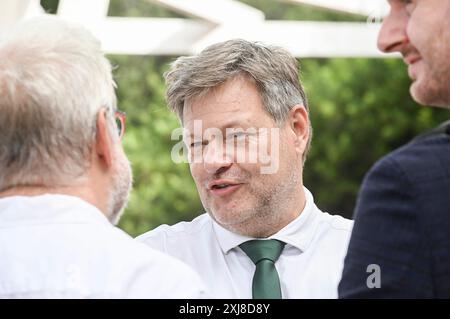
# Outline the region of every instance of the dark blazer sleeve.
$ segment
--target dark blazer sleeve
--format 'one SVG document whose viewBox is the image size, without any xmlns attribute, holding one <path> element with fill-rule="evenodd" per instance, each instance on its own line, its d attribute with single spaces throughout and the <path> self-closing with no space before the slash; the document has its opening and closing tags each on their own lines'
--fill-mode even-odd
<svg viewBox="0 0 450 319">
<path fill-rule="evenodd" d="M 338 288 L 340 298 L 450 298 L 450 121 L 420 136 L 381 160 L 369 171 L 362 185 L 355 210 L 355 221 L 344 266 L 343 275 Z M 369 276 L 374 272 L 370 265 L 379 265 L 380 288 L 367 285 Z"/>
<path fill-rule="evenodd" d="M 361 189 L 355 212 L 355 222 L 344 266 L 343 276 L 338 289 L 340 298 L 402 298 L 429 297 L 433 295 L 428 265 L 423 264 L 424 260 L 429 260 L 430 251 L 420 223 L 420 215 L 423 211 L 418 190 L 405 173 L 395 155 L 384 158 L 373 167 L 366 177 Z M 368 281 L 374 280 L 368 277 L 376 272 L 371 264 L 379 267 L 380 283 L 379 287 L 368 286 Z"/>
</svg>

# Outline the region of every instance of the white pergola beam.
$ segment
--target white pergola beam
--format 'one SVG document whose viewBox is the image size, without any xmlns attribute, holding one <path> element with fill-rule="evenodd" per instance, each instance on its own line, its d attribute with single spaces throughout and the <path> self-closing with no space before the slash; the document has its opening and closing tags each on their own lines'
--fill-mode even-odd
<svg viewBox="0 0 450 319">
<path fill-rule="evenodd" d="M 104 19 L 107 15 L 108 10 L 109 6 L 109 0 L 60 0 L 58 6 L 57 15 L 64 19 L 77 21 L 83 24 L 86 23 L 95 23 Z"/>
<path fill-rule="evenodd" d="M 113 54 L 158 55 L 190 55 L 198 52 L 211 44 L 235 38 L 241 38 L 253 41 L 259 41 L 284 47 L 297 57 L 387 57 L 376 49 L 376 39 L 380 25 L 375 23 L 289 21 L 278 21 L 264 20 L 264 14 L 258 10 L 233 0 L 146 0 L 159 3 L 198 18 L 193 19 L 106 17 L 110 0 L 60 0 L 57 15 L 62 18 L 80 23 L 92 31 L 101 41 L 105 52 Z M 42 14 L 39 0 L 0 0 L 0 38 L 2 32 L 7 32 L 7 25 L 29 16 Z M 356 10 L 353 0 L 288 0 L 300 3 L 320 4 L 324 6 L 349 10 L 353 2 L 352 10 Z M 379 0 L 354 0 L 360 2 L 359 13 L 368 1 L 375 3 Z"/>
<path fill-rule="evenodd" d="M 288 2 L 292 2 L 300 4 L 306 4 L 320 7 L 344 12 L 367 16 L 369 17 L 372 16 L 382 17 L 386 15 L 389 10 L 389 6 L 387 0 L 282 0 Z"/>
<path fill-rule="evenodd" d="M 18 22 L 21 20 L 44 14 L 44 11 L 40 5 L 39 0 L 0 0 L 0 40 L 4 35 L 8 33 L 11 28 Z"/>
<path fill-rule="evenodd" d="M 23 18 L 29 18 L 44 14 L 45 14 L 45 12 L 41 5 L 39 0 L 31 0 L 30 2 L 29 0 L 29 5 L 27 7 L 24 15 Z"/>
<path fill-rule="evenodd" d="M 208 23 L 185 19 L 145 18 L 132 18 L 110 17 L 102 23 L 90 26 L 90 28 L 94 35 L 101 40 L 103 49 L 106 53 L 113 54 L 156 55 L 171 55 L 192 54 L 192 43 L 195 43 L 204 37 L 212 29 Z"/>
<path fill-rule="evenodd" d="M 0 0 L 0 31 L 5 30 L 13 25 L 22 19 L 31 17 L 36 15 L 43 14 L 43 10 L 38 0 Z"/>
<path fill-rule="evenodd" d="M 377 37 L 380 26 L 379 24 L 328 22 L 267 21 L 263 23 L 243 26 L 238 24 L 231 26 L 224 26 L 216 29 L 194 45 L 192 52 L 199 52 L 208 45 L 234 38 L 241 38 L 253 41 L 260 41 L 269 44 L 277 45 L 288 49 L 291 53 L 297 57 L 377 57 L 386 56 L 379 51 L 376 46 Z"/>
<path fill-rule="evenodd" d="M 4 0 L 0 2 L 0 25 L 10 25 L 22 18 L 27 10 L 31 3 L 31 0 L 22 1 L 12 0 Z"/>
<path fill-rule="evenodd" d="M 262 21 L 265 17 L 263 12 L 259 10 L 238 1 L 230 0 L 147 0 L 154 3 L 161 4 L 171 9 L 180 13 L 216 24 L 232 23 L 236 21 Z"/>
<path fill-rule="evenodd" d="M 290 51 L 295 57 L 378 57 L 387 56 L 378 51 L 376 45 L 376 40 L 380 24 L 353 23 L 313 22 L 278 21 L 269 21 L 244 27 L 240 25 L 228 25 L 213 29 L 208 23 L 184 19 L 144 18 L 131 18 L 110 17 L 102 23 L 87 27 L 102 41 L 103 50 L 108 54 L 160 55 L 190 55 L 199 52 L 209 45 L 235 38 L 241 38 L 253 41 L 258 41 L 283 47 Z"/>
</svg>

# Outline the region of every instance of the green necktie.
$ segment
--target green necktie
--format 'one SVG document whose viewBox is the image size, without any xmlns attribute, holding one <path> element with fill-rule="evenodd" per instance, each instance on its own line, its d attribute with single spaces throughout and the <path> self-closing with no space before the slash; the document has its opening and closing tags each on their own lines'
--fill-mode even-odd
<svg viewBox="0 0 450 319">
<path fill-rule="evenodd" d="M 257 266 L 253 278 L 252 291 L 253 299 L 281 299 L 282 297 L 279 277 L 275 267 L 275 263 L 278 259 L 285 245 L 283 242 L 276 240 L 252 240 L 241 244 L 239 246 L 253 262 Z"/>
</svg>

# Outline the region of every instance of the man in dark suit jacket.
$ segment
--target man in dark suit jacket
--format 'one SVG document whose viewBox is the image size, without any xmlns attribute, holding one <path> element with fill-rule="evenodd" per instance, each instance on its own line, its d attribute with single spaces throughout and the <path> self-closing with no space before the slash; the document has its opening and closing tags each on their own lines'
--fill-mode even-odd
<svg viewBox="0 0 450 319">
<path fill-rule="evenodd" d="M 339 297 L 344 298 L 450 298 L 450 120 L 434 130 L 419 137 L 379 161 L 367 175 L 360 192 L 355 213 L 355 222 L 344 267 L 343 276 L 339 286 Z M 410 90 L 413 97 L 419 103 L 450 108 L 450 18 L 450 0 L 417 0 L 411 1 L 389 0 L 391 11 L 384 21 L 379 35 L 378 46 L 384 52 L 400 52 L 408 66 L 408 73 L 413 81 Z"/>
</svg>

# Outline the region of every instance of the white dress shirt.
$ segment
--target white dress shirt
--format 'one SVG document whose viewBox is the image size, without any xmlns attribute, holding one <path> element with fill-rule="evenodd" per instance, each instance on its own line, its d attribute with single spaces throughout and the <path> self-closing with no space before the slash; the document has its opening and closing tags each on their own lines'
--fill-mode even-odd
<svg viewBox="0 0 450 319">
<path fill-rule="evenodd" d="M 106 217 L 95 207 L 76 197 L 61 195 L 44 195 L 32 197 L 17 196 L 0 199 L 0 298 L 199 298 L 204 296 L 204 286 L 199 276 L 185 264 L 171 257 L 149 248 L 135 241 L 127 234 L 110 224 Z"/>
<path fill-rule="evenodd" d="M 278 232 L 269 238 L 283 241 L 287 244 L 275 265 L 279 274 L 283 298 L 337 298 L 337 288 L 340 280 L 353 222 L 340 216 L 333 216 L 318 209 L 310 192 L 305 187 L 306 201 L 306 206 L 297 218 Z M 217 298 L 252 298 L 252 282 L 255 266 L 248 256 L 238 247 L 241 243 L 253 239 L 236 234 L 225 229 L 218 224 L 206 213 L 189 222 L 182 222 L 173 226 L 163 225 L 138 237 L 138 240 L 154 248 L 167 253 L 191 265 L 202 277 L 212 297 Z"/>
</svg>

